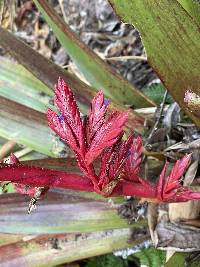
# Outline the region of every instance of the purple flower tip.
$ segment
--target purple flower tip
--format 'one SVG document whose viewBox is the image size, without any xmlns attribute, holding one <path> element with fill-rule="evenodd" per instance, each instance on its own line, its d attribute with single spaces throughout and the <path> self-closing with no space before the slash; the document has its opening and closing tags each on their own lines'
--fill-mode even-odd
<svg viewBox="0 0 200 267">
<path fill-rule="evenodd" d="M 109 99 L 104 99 L 104 106 L 108 107 L 106 106 L 108 106 L 110 102 Z"/>
<path fill-rule="evenodd" d="M 60 122 L 63 122 L 64 120 L 64 116 L 61 112 L 58 116 Z"/>
</svg>

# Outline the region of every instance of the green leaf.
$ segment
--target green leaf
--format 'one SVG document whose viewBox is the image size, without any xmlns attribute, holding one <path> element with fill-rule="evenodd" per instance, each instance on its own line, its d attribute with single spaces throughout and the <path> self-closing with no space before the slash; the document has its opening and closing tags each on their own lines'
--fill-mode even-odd
<svg viewBox="0 0 200 267">
<path fill-rule="evenodd" d="M 128 81 L 125 80 L 119 75 L 106 63 L 99 57 L 86 45 L 79 39 L 75 33 L 70 30 L 70 29 L 56 13 L 46 0 L 34 0 L 35 3 L 52 29 L 58 39 L 63 46 L 71 57 L 79 69 L 84 75 L 86 79 L 90 82 L 92 86 L 98 90 L 103 89 L 107 97 L 111 98 L 115 103 L 122 104 L 130 104 L 136 107 L 145 107 L 152 106 L 155 104 L 142 94 L 142 93 L 131 86 Z"/>
<path fill-rule="evenodd" d="M 25 76 L 32 77 L 30 80 L 33 80 L 33 85 L 36 81 L 40 89 L 40 82 L 34 79 L 31 75 L 32 74 L 39 80 L 43 83 L 43 85 L 40 90 L 43 91 L 44 84 L 53 89 L 56 82 L 59 76 L 65 79 L 65 80 L 73 90 L 79 105 L 80 110 L 84 113 L 86 113 L 90 105 L 90 100 L 94 97 L 95 93 L 90 87 L 54 63 L 48 60 L 30 47 L 18 39 L 12 34 L 8 32 L 0 27 L 0 43 L 3 48 L 16 60 L 26 68 L 30 73 L 26 72 Z M 23 93 L 23 96 L 18 99 L 13 93 L 10 89 L 16 89 L 13 83 L 13 76 L 15 76 L 14 71 L 10 73 L 9 72 L 8 68 L 5 68 L 5 64 L 2 60 L 2 68 L 4 72 L 5 76 L 2 80 L 2 89 L 0 94 L 7 97 L 12 100 L 18 101 L 20 103 L 25 104 L 33 109 L 35 104 L 35 109 L 42 111 L 44 107 L 43 103 L 39 103 L 41 99 L 38 97 L 38 104 L 32 97 L 32 101 L 24 95 L 24 91 L 19 88 L 20 87 L 27 89 L 27 94 L 32 94 L 37 95 L 37 93 L 32 91 L 33 87 L 28 85 L 26 80 L 23 76 L 18 78 L 18 82 L 22 82 L 18 85 L 19 93 Z M 145 119 L 132 110 L 129 110 L 129 120 L 126 128 L 132 129 L 134 124 L 135 131 L 140 132 L 142 131 Z M 110 108 L 112 111 L 117 110 L 122 112 L 128 109 L 122 105 L 111 103 Z M 21 67 L 18 65 L 13 65 L 16 66 L 16 71 L 20 71 Z M 5 86 L 8 86 L 8 92 L 5 92 Z M 0 70 L 1 68 L 1 61 L 0 63 Z M 0 83 L 0 89 L 1 87 L 1 81 Z M 11 81 L 8 79 L 11 78 Z M 6 85 L 4 84 L 6 81 Z"/>
<path fill-rule="evenodd" d="M 39 200 L 38 208 L 28 216 L 27 212 L 29 200 L 22 195 L 13 194 L 5 195 L 7 194 L 0 195 L 1 208 L 0 213 L 0 225 L 1 233 L 24 234 L 39 234 L 62 233 L 88 232 L 114 229 L 129 228 L 130 226 L 128 222 L 119 217 L 117 210 L 117 206 L 113 207 L 107 202 L 86 197 L 80 196 L 72 191 L 64 190 L 62 192 L 52 193 L 48 193 L 44 199 Z M 142 220 L 131 225 L 131 227 L 136 227 L 146 225 L 146 221 Z"/>
<path fill-rule="evenodd" d="M 4 188 L 0 187 L 0 194 L 3 193 L 11 193 L 15 192 L 15 189 L 13 184 L 9 183 L 7 184 L 5 184 Z"/>
<path fill-rule="evenodd" d="M 64 145 L 57 140 L 58 147 L 61 150 L 55 150 L 54 147 L 56 140 L 48 126 L 47 123 L 46 115 L 42 113 L 14 102 L 0 96 L 0 136 L 6 139 L 14 140 L 18 143 L 29 147 L 37 151 L 46 155 L 56 157 L 54 156 L 59 156 L 59 152 L 63 149 Z"/>
<path fill-rule="evenodd" d="M 13 101 L 31 108 L 41 112 L 46 112 L 47 108 L 50 104 L 49 103 L 52 96 L 53 98 L 53 91 L 48 88 L 48 87 L 37 79 L 29 72 L 25 68 L 18 64 L 6 58 L 0 57 L 0 96 L 2 96 Z"/>
<path fill-rule="evenodd" d="M 135 253 L 131 256 L 128 257 L 128 258 L 130 261 L 132 257 L 136 257 L 139 258 L 141 265 L 144 265 L 150 267 L 159 267 L 163 266 L 163 265 L 165 261 L 165 256 L 166 252 L 164 251 L 159 250 L 155 248 L 151 247 L 151 248 L 144 249 L 139 252 Z M 178 267 L 175 265 L 174 265 L 174 266 Z"/>
<path fill-rule="evenodd" d="M 178 252 L 176 252 L 167 262 L 164 266 L 165 267 L 184 267 L 182 266 L 191 267 L 200 267 L 200 263 L 199 259 L 192 261 L 186 265 L 186 260 L 185 262 L 186 258 L 190 255 L 190 253 Z"/>
<path fill-rule="evenodd" d="M 58 77 L 62 77 L 69 85 L 73 90 L 77 99 L 79 100 L 79 104 L 82 112 L 86 112 L 87 109 L 90 105 L 90 99 L 94 96 L 94 92 L 91 88 L 71 74 L 59 66 L 50 61 L 14 36 L 13 34 L 7 31 L 0 27 L 0 45 L 18 62 L 24 67 L 39 80 L 49 88 L 53 91 L 54 89 L 54 85 L 57 83 Z M 0 64 L 1 67 L 1 61 Z"/>
<path fill-rule="evenodd" d="M 48 156 L 35 151 L 33 151 L 25 155 L 20 157 L 20 161 L 24 161 L 35 160 L 37 159 L 38 160 L 42 159 L 41 160 L 47 157 Z"/>
<path fill-rule="evenodd" d="M 190 89 L 199 96 L 200 94 L 200 77 L 199 73 L 200 65 L 200 34 L 199 27 L 191 17 L 177 1 L 171 0 L 123 0 L 109 0 L 118 15 L 121 17 L 124 22 L 135 25 L 139 31 L 148 57 L 148 61 L 160 78 L 167 89 L 175 100 L 187 113 L 190 118 L 200 127 L 200 121 L 199 117 L 193 113 L 188 111 L 184 99 L 185 92 Z"/>
<path fill-rule="evenodd" d="M 5 245 L 17 242 L 21 240 L 22 240 L 23 236 L 21 235 L 16 235 L 4 234 L 0 234 L 0 247 L 4 245 Z"/>
<path fill-rule="evenodd" d="M 190 15 L 195 21 L 200 27 L 200 2 L 199 4 L 198 0 L 177 0 Z"/>
<path fill-rule="evenodd" d="M 119 257 L 117 257 L 111 254 L 107 255 L 105 255 L 97 257 L 92 258 L 88 260 L 85 266 L 86 267 L 123 267 L 128 266 L 128 263 L 126 261 Z"/>
<path fill-rule="evenodd" d="M 149 98 L 151 99 L 158 105 L 162 102 L 165 91 L 166 90 L 164 86 L 160 83 L 158 84 L 153 84 L 150 86 L 146 87 L 145 86 L 142 90 L 145 95 Z M 168 94 L 166 101 L 167 104 L 171 104 L 173 101 L 172 97 L 169 95 Z"/>
<path fill-rule="evenodd" d="M 69 263 L 83 259 L 112 252 L 116 250 L 121 249 L 135 245 L 139 243 L 139 240 L 133 241 L 128 241 L 131 235 L 129 229 L 115 229 L 117 230 L 101 231 L 90 233 L 67 233 L 60 235 L 57 234 L 32 236 L 26 236 L 0 235 L 0 240 L 5 242 L 5 245 L 1 243 L 0 251 L 1 265 L 6 266 L 13 266 L 13 262 L 17 262 L 17 266 L 37 267 L 43 267 L 56 266 L 60 264 Z"/>
</svg>

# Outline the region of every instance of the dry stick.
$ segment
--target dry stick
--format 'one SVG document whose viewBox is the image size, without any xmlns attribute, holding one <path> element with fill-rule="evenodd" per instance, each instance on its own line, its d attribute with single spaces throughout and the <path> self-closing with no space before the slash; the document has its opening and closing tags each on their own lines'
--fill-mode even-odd
<svg viewBox="0 0 200 267">
<path fill-rule="evenodd" d="M 145 148 L 147 146 L 149 141 L 157 129 L 158 125 L 160 122 L 163 112 L 165 103 L 168 93 L 168 91 L 166 90 L 164 95 L 163 98 L 162 102 L 160 106 L 160 110 L 159 115 L 154 125 L 154 126 L 151 131 L 144 145 Z"/>
<path fill-rule="evenodd" d="M 28 148 L 25 148 L 21 150 L 17 151 L 14 153 L 15 155 L 18 159 L 28 154 L 33 151 L 31 148 L 27 147 Z M 5 161 L 9 160 L 9 157 L 8 157 L 4 159 L 6 160 Z"/>
<path fill-rule="evenodd" d="M 20 158 L 28 154 L 33 151 L 31 148 L 27 147 L 28 148 L 25 148 L 19 151 L 15 152 L 15 156 L 18 158 Z"/>
<path fill-rule="evenodd" d="M 137 56 L 131 55 L 133 56 L 125 56 L 111 57 L 107 57 L 103 59 L 111 61 L 116 61 L 120 60 L 118 61 L 131 60 L 136 60 L 147 61 L 147 57 L 143 56 Z"/>
<path fill-rule="evenodd" d="M 154 232 L 157 223 L 157 219 L 158 205 L 152 203 L 148 205 L 148 209 L 147 216 L 148 224 L 151 237 L 153 244 L 155 245 L 156 242 Z M 146 141 L 144 145 L 145 148 L 148 145 L 149 141 L 157 129 L 157 128 L 162 116 L 166 100 L 168 93 L 167 89 L 164 94 L 162 102 L 160 106 L 161 107 L 160 110 L 159 115 Z M 145 165 L 145 179 L 147 179 L 148 168 L 147 161 L 147 157 L 145 154 L 143 161 L 144 159 Z"/>
<path fill-rule="evenodd" d="M 63 17 L 64 20 L 67 24 L 67 19 L 66 14 L 64 9 L 63 0 L 58 0 L 61 10 Z"/>
<path fill-rule="evenodd" d="M 0 152 L 0 160 L 1 160 L 7 155 L 8 155 L 9 152 L 15 147 L 16 143 L 15 141 L 11 140 L 7 142 L 1 147 Z"/>
<path fill-rule="evenodd" d="M 144 149 L 147 146 L 151 138 L 157 129 L 158 125 L 160 122 L 163 112 L 165 104 L 166 99 L 168 94 L 168 91 L 166 90 L 164 95 L 163 98 L 162 102 L 160 106 L 160 110 L 159 115 L 154 125 L 154 126 L 151 131 L 144 145 Z M 148 167 L 147 156 L 145 155 L 144 154 L 143 161 L 145 165 L 145 177 L 143 178 L 147 179 L 148 175 Z"/>
<path fill-rule="evenodd" d="M 14 29 L 14 20 L 15 6 L 15 0 L 11 0 L 9 4 L 10 19 L 10 26 L 12 33 Z"/>
<path fill-rule="evenodd" d="M 1 25 L 3 20 L 4 8 L 5 2 L 3 1 L 1 2 L 0 3 L 0 25 Z"/>
</svg>

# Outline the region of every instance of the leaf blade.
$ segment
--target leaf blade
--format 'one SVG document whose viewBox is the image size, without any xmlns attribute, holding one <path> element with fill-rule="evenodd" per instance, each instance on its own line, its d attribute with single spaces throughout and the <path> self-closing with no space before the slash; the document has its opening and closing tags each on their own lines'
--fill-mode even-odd
<svg viewBox="0 0 200 267">
<path fill-rule="evenodd" d="M 110 0 L 109 1 L 118 15 L 127 23 L 135 25 L 139 31 L 147 53 L 148 61 L 153 68 L 155 70 L 165 86 L 172 96 L 195 123 L 199 126 L 200 122 L 199 117 L 187 110 L 184 100 L 185 91 L 190 89 L 199 96 L 199 86 L 200 80 L 199 71 L 200 65 L 199 61 L 200 53 L 200 38 L 199 27 L 191 17 L 177 1 L 169 0 L 170 1 L 138 0 L 130 1 Z"/>
<path fill-rule="evenodd" d="M 14 140 L 20 144 L 26 145 L 36 151 L 40 152 L 49 156 L 58 156 L 57 152 L 53 148 L 53 141 L 52 136 L 50 130 L 47 125 L 46 115 L 42 113 L 9 100 L 0 96 L 0 136 L 1 136 L 7 139 Z"/>
<path fill-rule="evenodd" d="M 64 47 L 82 72 L 91 84 L 98 90 L 102 88 L 105 90 L 105 94 L 119 104 L 133 104 L 137 107 L 146 106 L 154 106 L 154 103 L 146 97 L 139 91 L 132 87 L 128 82 L 124 80 L 116 73 L 102 60 L 85 45 L 70 29 L 58 16 L 47 2 L 48 1 L 34 0 L 35 3 L 53 30 L 59 40 Z"/>
<path fill-rule="evenodd" d="M 120 218 L 116 211 L 116 207 L 112 207 L 106 202 L 82 197 L 77 194 L 74 196 L 72 192 L 65 190 L 66 191 L 56 193 L 50 192 L 46 195 L 45 199 L 40 199 L 40 206 L 37 210 L 27 217 L 26 211 L 28 203 L 28 199 L 25 200 L 23 195 L 15 194 L 9 194 L 9 196 L 1 195 L 0 196 L 2 207 L 0 213 L 0 218 L 4 218 L 4 220 L 0 219 L 1 232 L 7 233 L 34 234 L 68 233 L 87 232 L 121 228 L 129 228 L 128 222 Z M 140 223 L 136 222 L 133 226 L 146 225 L 146 221 L 141 221 Z M 55 220 L 55 214 L 57 214 L 57 220 Z"/>
</svg>

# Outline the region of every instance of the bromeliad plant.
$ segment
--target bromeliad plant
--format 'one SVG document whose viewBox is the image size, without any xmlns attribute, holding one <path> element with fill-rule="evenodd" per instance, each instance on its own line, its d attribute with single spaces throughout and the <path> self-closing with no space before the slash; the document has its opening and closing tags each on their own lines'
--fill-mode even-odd
<svg viewBox="0 0 200 267">
<path fill-rule="evenodd" d="M 50 188 L 64 188 L 94 192 L 106 197 L 121 195 L 137 196 L 144 198 L 148 201 L 159 202 L 180 202 L 192 199 L 200 199 L 200 192 L 193 192 L 189 187 L 184 187 L 180 184 L 181 178 L 191 159 L 191 154 L 187 155 L 180 160 L 177 161 L 169 176 L 166 178 L 166 164 L 164 167 L 159 179 L 156 183 L 152 183 L 140 177 L 139 173 L 141 161 L 142 145 L 142 141 L 141 137 L 137 137 L 132 134 L 125 141 L 123 138 L 124 133 L 123 128 L 128 118 L 128 112 L 120 112 L 116 111 L 108 115 L 109 100 L 105 99 L 102 91 L 98 92 L 92 101 L 90 111 L 88 116 L 82 118 L 72 92 L 63 79 L 59 79 L 55 87 L 55 104 L 59 110 L 59 114 L 48 108 L 47 115 L 50 128 L 57 133 L 64 142 L 74 151 L 77 161 L 79 167 L 83 173 L 83 175 L 76 174 L 30 166 L 26 166 L 20 163 L 14 155 L 11 156 L 9 164 L 1 163 L 0 168 L 0 180 L 15 183 L 18 192 L 25 193 L 37 198 L 38 191 L 44 193 Z"/>
</svg>

